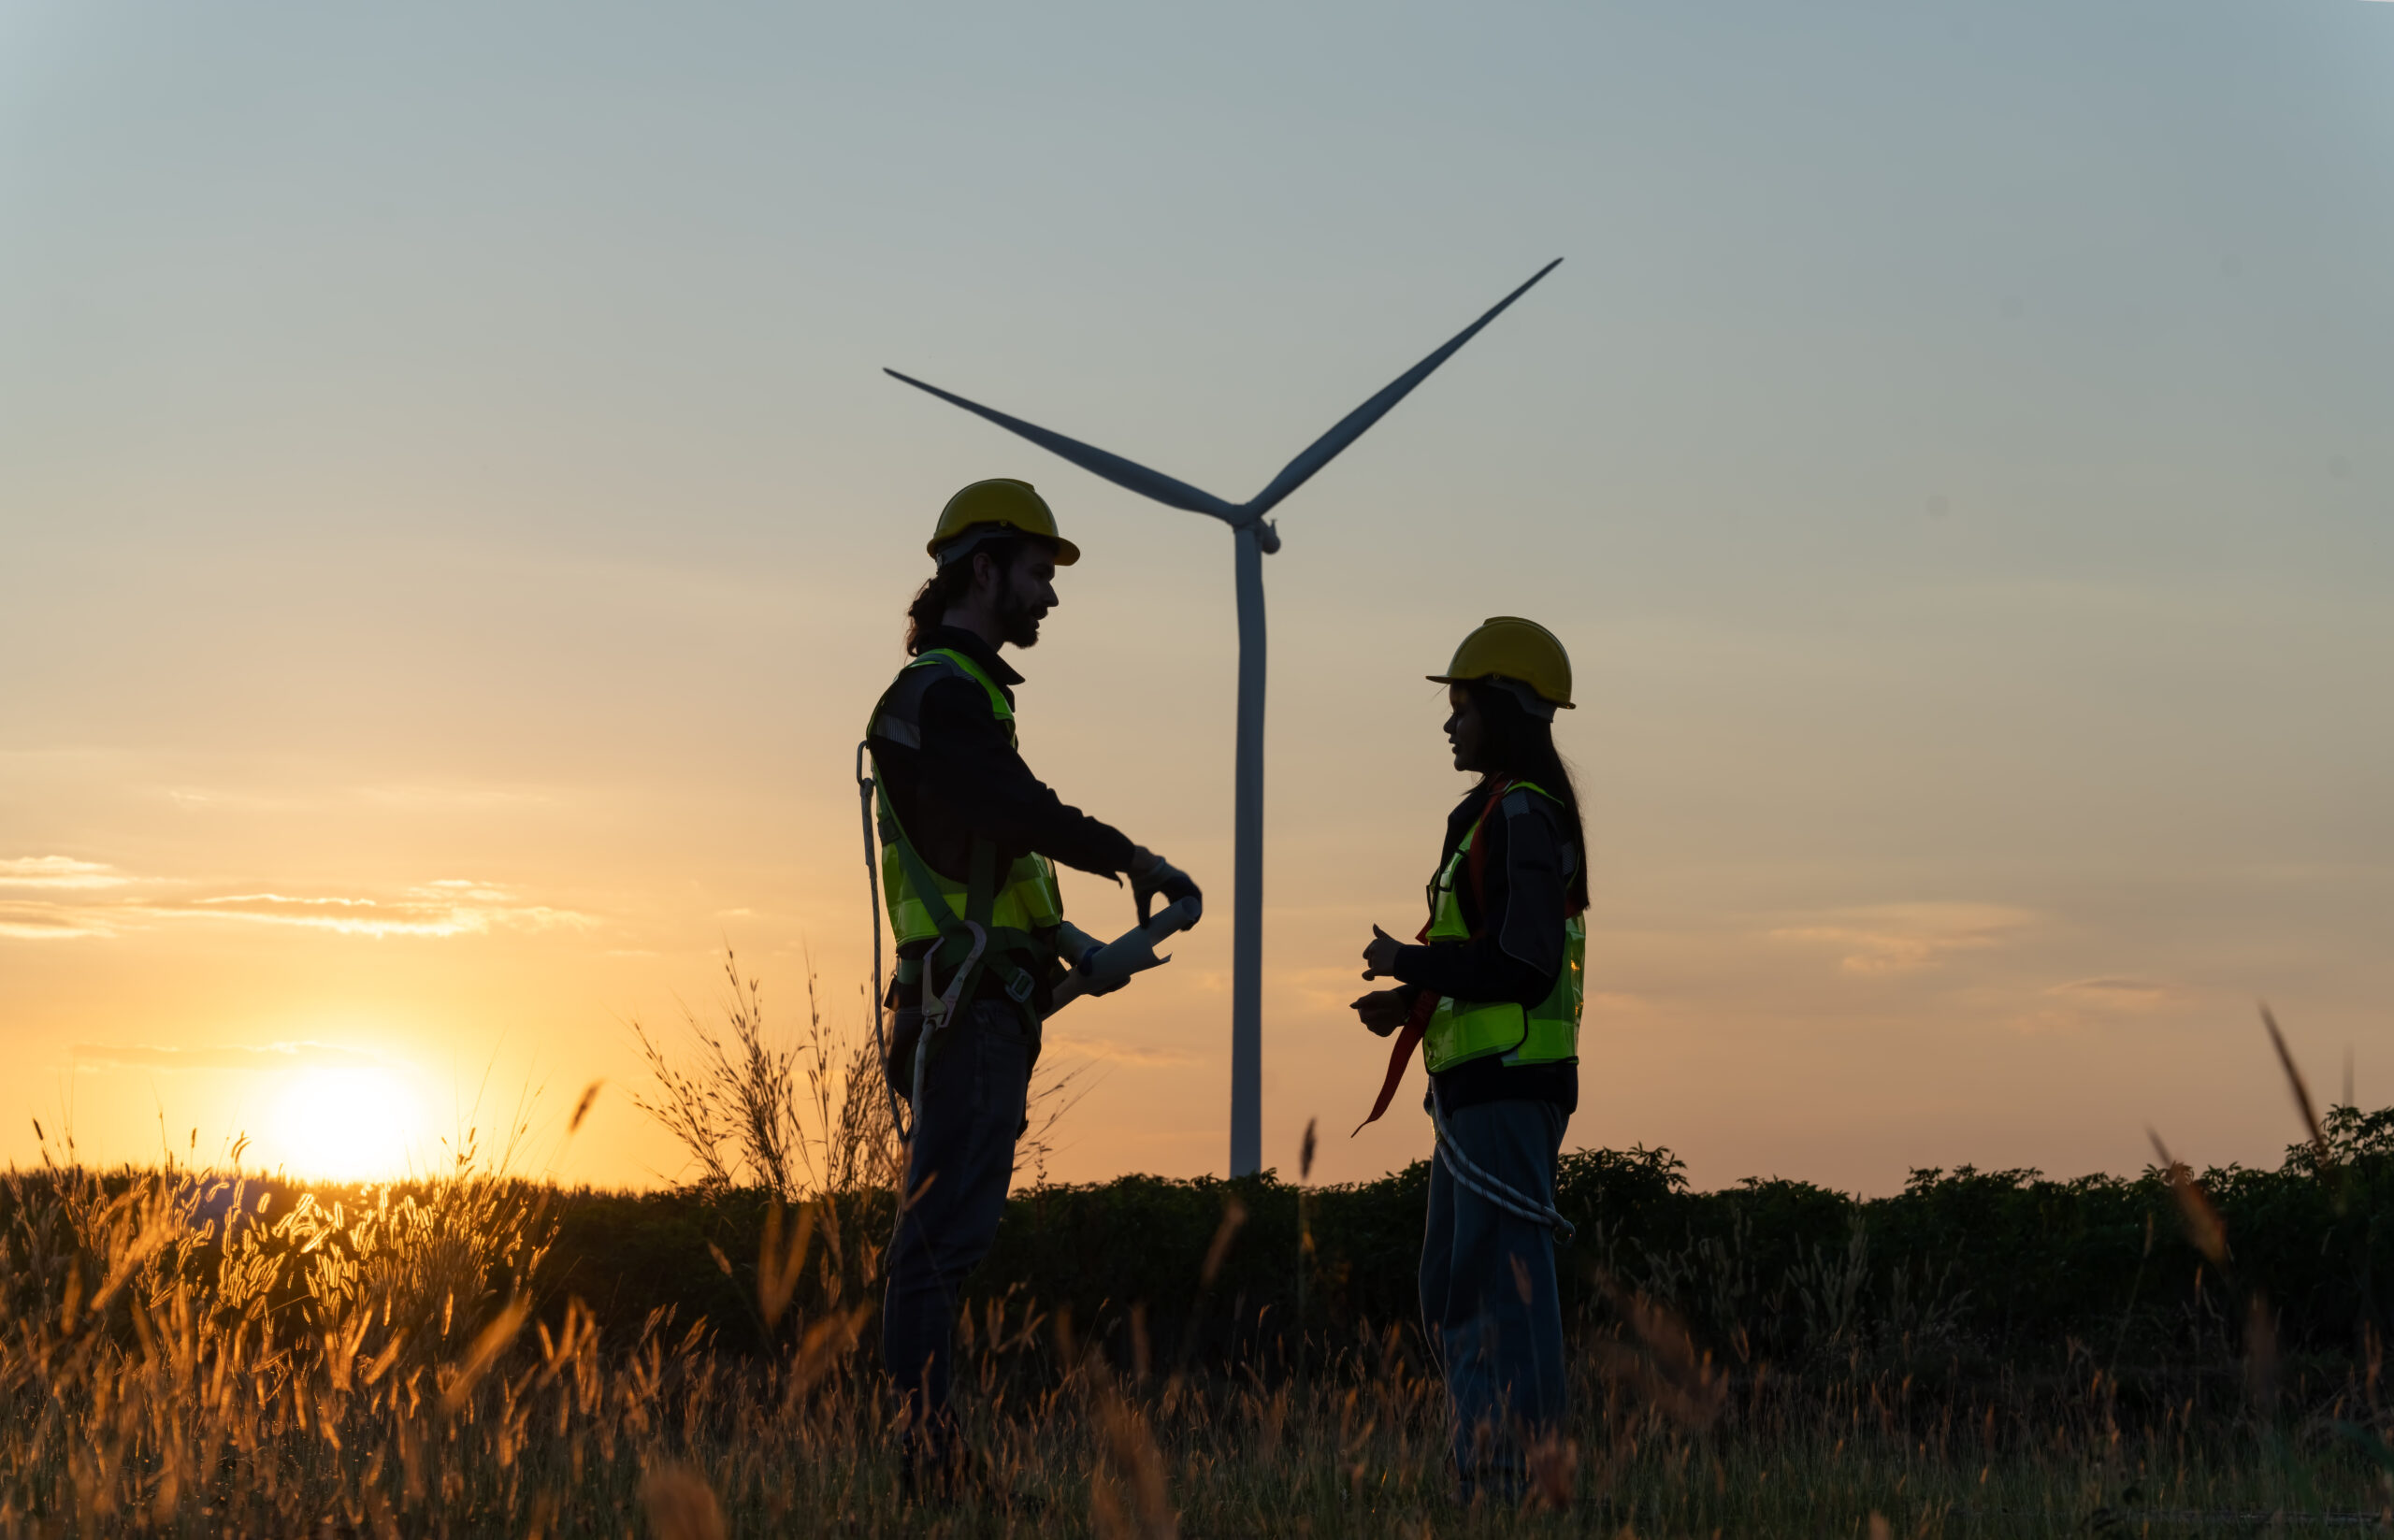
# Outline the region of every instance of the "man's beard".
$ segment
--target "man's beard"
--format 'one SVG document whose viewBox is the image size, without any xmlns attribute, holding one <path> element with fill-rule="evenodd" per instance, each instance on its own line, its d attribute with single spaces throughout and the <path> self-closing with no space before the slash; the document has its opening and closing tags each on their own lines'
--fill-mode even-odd
<svg viewBox="0 0 2394 1540">
<path fill-rule="evenodd" d="M 1046 608 L 1029 601 L 1009 583 L 998 616 L 1002 640 L 1008 644 L 1025 649 L 1034 646 L 1038 639 L 1039 627 Z"/>
</svg>

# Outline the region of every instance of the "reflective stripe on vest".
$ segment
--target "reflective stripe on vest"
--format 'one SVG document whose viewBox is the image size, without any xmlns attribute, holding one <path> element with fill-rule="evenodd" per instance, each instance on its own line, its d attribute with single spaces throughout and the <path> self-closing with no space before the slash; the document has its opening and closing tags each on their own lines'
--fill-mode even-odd
<svg viewBox="0 0 2394 1540">
<path fill-rule="evenodd" d="M 1423 1034 L 1424 1065 L 1432 1074 L 1476 1058 L 1502 1054 L 1505 1063 L 1521 1065 L 1554 1062 L 1574 1058 L 1583 995 L 1585 928 L 1583 915 L 1574 914 L 1565 919 L 1565 956 L 1554 987 L 1542 1001 L 1527 1010 L 1513 1002 L 1479 1003 L 1443 997 L 1435 1008 Z M 1457 888 L 1486 813 L 1464 835 L 1434 885 L 1429 943 L 1470 940 Z M 1527 791 L 1557 800 L 1536 784 L 1521 781 L 1505 792 Z"/>
<path fill-rule="evenodd" d="M 930 872 L 948 913 L 960 918 L 975 918 L 995 930 L 1028 933 L 1053 928 L 1061 922 L 1062 912 L 1055 868 L 1046 856 L 1032 854 L 1015 859 L 990 897 L 988 916 L 973 915 L 969 883 L 952 880 L 918 859 L 917 866 Z M 937 938 L 942 932 L 932 909 L 910 878 L 898 847 L 901 841 L 912 844 L 884 793 L 876 820 L 882 846 L 881 868 L 886 908 L 899 947 Z M 927 666 L 961 673 L 982 686 L 995 719 L 1006 727 L 1010 743 L 1016 741 L 1013 712 L 1002 689 L 967 656 L 951 649 L 936 649 L 918 655 L 901 673 Z M 919 748 L 919 722 L 884 710 L 878 705 L 867 735 Z"/>
</svg>

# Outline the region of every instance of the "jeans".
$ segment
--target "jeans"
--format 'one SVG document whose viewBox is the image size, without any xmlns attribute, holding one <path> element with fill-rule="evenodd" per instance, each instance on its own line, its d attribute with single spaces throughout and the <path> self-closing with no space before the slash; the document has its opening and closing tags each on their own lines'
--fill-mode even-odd
<svg viewBox="0 0 2394 1540">
<path fill-rule="evenodd" d="M 1504 1500 L 1518 1499 L 1526 1488 L 1526 1446 L 1561 1426 L 1566 1388 L 1553 1231 L 1507 1213 L 1458 1182 L 1442 1156 L 1433 1160 L 1420 1286 L 1424 1330 L 1449 1390 L 1452 1456 L 1464 1500 L 1484 1491 Z M 1469 1106 L 1445 1115 L 1446 1128 L 1469 1161 L 1506 1186 L 1550 1205 L 1566 1115 L 1550 1102 L 1512 1099 Z"/>
<path fill-rule="evenodd" d="M 910 1461 L 946 1454 L 956 1427 L 949 1403 L 954 1321 L 962 1280 L 990 1251 L 1004 1209 L 1035 1048 L 1031 1030 L 1017 1007 L 1002 1001 L 982 1001 L 959 1009 L 955 1021 L 932 1038 L 904 1181 L 904 1194 L 889 1254 L 882 1334 L 883 1356 L 905 1410 L 905 1446 Z M 905 1044 L 918 1029 L 918 1012 L 901 1011 L 893 1042 Z M 891 1066 L 891 1077 L 902 1096 L 912 1091 L 911 1072 L 901 1064 Z"/>
</svg>

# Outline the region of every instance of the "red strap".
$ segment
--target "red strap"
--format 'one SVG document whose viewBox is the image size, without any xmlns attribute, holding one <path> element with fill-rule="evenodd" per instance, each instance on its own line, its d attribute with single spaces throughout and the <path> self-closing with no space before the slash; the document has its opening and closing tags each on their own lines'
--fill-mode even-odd
<svg viewBox="0 0 2394 1540">
<path fill-rule="evenodd" d="M 1354 1133 L 1381 1116 L 1390 1105 L 1437 1003 L 1438 998 L 1424 989 L 1418 995 L 1413 1008 L 1400 1029 L 1393 1043 L 1383 1082 L 1371 1111 Z M 1417 938 L 1417 943 L 1426 941 L 1430 924 L 1425 923 Z"/>
<path fill-rule="evenodd" d="M 1421 1042 L 1439 998 L 1424 989 L 1418 995 L 1413 1008 L 1399 1030 L 1392 1046 L 1383 1083 L 1370 1113 L 1354 1132 L 1378 1119 L 1389 1107 L 1418 1045 Z M 1493 791 L 1465 838 L 1472 843 L 1466 860 L 1469 881 L 1476 899 L 1482 888 L 1485 843 L 1477 837 L 1480 828 L 1512 784 L 1507 780 Z M 1416 936 L 1416 943 L 1426 943 L 1434 918 L 1425 922 Z"/>
<path fill-rule="evenodd" d="M 1484 928 L 1486 917 L 1484 912 L 1484 880 L 1487 842 L 1478 836 L 1488 818 L 1515 784 L 1509 778 L 1493 788 L 1466 836 L 1470 848 L 1466 854 L 1464 876 L 1473 909 L 1479 914 L 1479 923 Z M 1474 929 L 1470 939 L 1477 939 L 1482 931 Z"/>
<path fill-rule="evenodd" d="M 1472 940 L 1481 934 L 1486 923 L 1484 894 L 1487 841 L 1480 837 L 1480 832 L 1490 813 L 1509 787 L 1508 784 L 1497 791 L 1474 825 L 1470 836 L 1470 848 L 1466 855 L 1464 879 L 1473 912 L 1478 916 L 1478 928 L 1472 930 Z"/>
</svg>

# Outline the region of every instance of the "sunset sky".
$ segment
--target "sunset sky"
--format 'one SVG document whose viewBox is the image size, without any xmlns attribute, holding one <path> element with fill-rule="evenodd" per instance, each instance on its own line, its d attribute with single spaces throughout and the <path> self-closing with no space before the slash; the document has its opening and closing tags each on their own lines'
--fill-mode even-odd
<svg viewBox="0 0 2394 1540">
<path fill-rule="evenodd" d="M 251 1162 L 387 1169 L 530 1108 L 526 1169 L 611 1185 L 672 1179 L 681 1163 L 629 1102 L 645 1083 L 629 1028 L 713 1015 L 727 945 L 792 1029 L 812 968 L 833 1022 L 857 1029 L 870 941 L 851 759 L 947 493 L 993 474 L 1034 481 L 1082 549 L 1020 692 L 1025 753 L 1065 797 L 1188 867 L 1213 900 L 1169 968 L 1050 1024 L 1050 1058 L 1097 1066 L 1052 1176 L 1226 1170 L 1233 659 L 1231 538 L 1214 521 L 1146 504 L 881 375 L 889 365 L 1242 499 L 1306 441 L 1553 256 L 1565 265 L 1282 510 L 1271 602 L 1264 1159 L 1290 1172 L 1309 1116 L 1326 1130 L 1317 1179 L 1365 1178 L 1427 1153 L 1415 1097 L 1353 1141 L 1386 1051 L 1346 1013 L 1372 923 L 1410 933 L 1452 798 L 1433 671 L 1483 615 L 1535 616 L 1571 648 L 1580 705 L 1558 725 L 1587 809 L 1595 882 L 1577 1145 L 1667 1144 L 1706 1186 L 1772 1173 L 1884 1192 L 1918 1165 L 2138 1170 L 2153 1126 L 2192 1160 L 2272 1162 L 2296 1128 L 2254 1007 L 2270 1000 L 2324 1096 L 2394 1097 L 2394 6 L 2358 0 L 1186 7 L 109 6 L 0 0 L 0 1157 L 38 1159 L 32 1119 L 106 1161 L 250 1140 Z M 1068 872 L 1066 900 L 1092 931 L 1128 922 L 1126 896 Z M 604 1078 L 592 1122 L 561 1146 L 562 1114 Z"/>
</svg>

